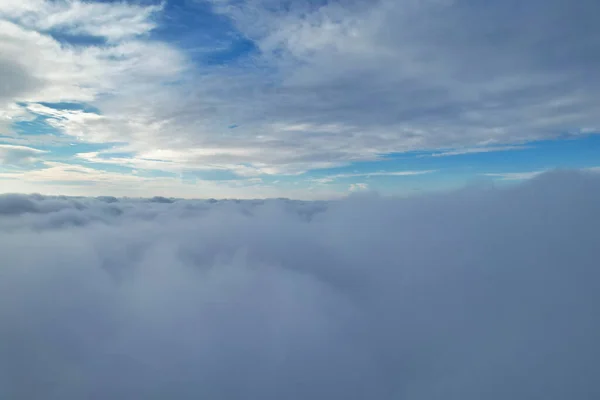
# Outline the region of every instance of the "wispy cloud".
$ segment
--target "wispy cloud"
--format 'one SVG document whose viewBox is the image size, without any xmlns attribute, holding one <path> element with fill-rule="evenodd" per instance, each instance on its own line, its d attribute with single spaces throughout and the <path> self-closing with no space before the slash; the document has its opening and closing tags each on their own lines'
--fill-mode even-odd
<svg viewBox="0 0 600 400">
<path fill-rule="evenodd" d="M 482 175 L 503 180 L 511 181 L 526 180 L 534 178 L 549 171 L 549 169 L 544 170 L 533 171 L 523 172 L 516 172 L 494 173 L 486 173 Z M 600 167 L 587 167 L 583 168 L 579 168 L 578 171 L 583 172 L 600 172 Z"/>
<path fill-rule="evenodd" d="M 436 170 L 420 170 L 418 171 L 382 171 L 363 173 L 357 173 L 337 174 L 315 179 L 313 181 L 320 183 L 328 183 L 337 180 L 341 179 L 356 178 L 368 178 L 376 176 L 412 176 L 428 174 L 433 173 L 438 171 Z"/>
<path fill-rule="evenodd" d="M 48 152 L 46 151 L 26 146 L 5 144 L 0 144 L 0 164 L 17 165 L 26 164 L 34 162 L 38 160 L 40 155 Z"/>
<path fill-rule="evenodd" d="M 521 172 L 499 173 L 486 173 L 482 175 L 490 177 L 497 178 L 503 180 L 525 180 L 533 178 L 547 171 L 540 171 Z"/>
<path fill-rule="evenodd" d="M 162 9 L 163 5 L 143 6 L 125 2 L 110 3 L 106 2 L 92 2 L 76 0 L 63 1 L 29 0 L 3 0 L 0 6 L 0 17 L 12 20 L 29 29 L 45 32 L 51 32 L 56 30 L 74 35 L 88 35 L 100 37 L 115 41 L 148 33 L 157 26 L 152 17 Z"/>
<path fill-rule="evenodd" d="M 105 195 L 143 197 L 149 194 L 169 197 L 194 198 L 263 198 L 267 197 L 276 198 L 283 197 L 308 200 L 329 199 L 340 197 L 342 194 L 326 188 L 317 189 L 279 184 L 279 185 L 270 184 L 257 177 L 245 177 L 237 179 L 211 180 L 196 178 L 185 180 L 180 174 L 173 174 L 157 176 L 150 174 L 143 174 L 136 171 L 126 171 L 118 172 L 100 169 L 78 164 L 50 161 L 45 161 L 39 168 L 22 171 L 0 171 L 0 190 L 5 193 L 28 193 L 35 192 L 56 195 L 93 195 L 100 196 Z"/>
<path fill-rule="evenodd" d="M 449 150 L 433 153 L 427 156 L 436 157 L 440 157 L 462 155 L 469 154 L 486 153 L 493 152 L 514 151 L 530 149 L 532 146 L 524 146 L 521 145 L 517 146 L 505 146 L 483 147 L 476 147 L 457 149 Z"/>
</svg>

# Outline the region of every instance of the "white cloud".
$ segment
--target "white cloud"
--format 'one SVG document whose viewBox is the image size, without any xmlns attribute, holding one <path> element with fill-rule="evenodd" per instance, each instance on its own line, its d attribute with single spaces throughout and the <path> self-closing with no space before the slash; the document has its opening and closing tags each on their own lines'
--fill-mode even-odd
<svg viewBox="0 0 600 400">
<path fill-rule="evenodd" d="M 547 170 L 538 170 L 540 171 L 518 172 L 496 173 L 486 173 L 482 175 L 490 177 L 508 181 L 518 181 L 531 179 L 536 177 L 549 171 Z M 590 172 L 594 173 L 596 172 L 600 172 L 600 167 L 589 167 L 577 169 L 581 173 L 586 173 Z"/>
<path fill-rule="evenodd" d="M 494 147 L 478 147 L 466 148 L 450 150 L 442 151 L 438 153 L 433 153 L 429 156 L 434 157 L 440 157 L 460 155 L 468 154 L 472 154 L 494 152 L 521 150 L 529 149 L 529 146 L 496 146 Z"/>
<path fill-rule="evenodd" d="M 0 397 L 8 399 L 157 398 L 196 399 L 409 399 L 420 400 L 441 398 L 469 400 L 597 398 L 600 394 L 597 336 L 600 320 L 597 312 L 600 252 L 596 222 L 600 219 L 600 183 L 596 174 L 552 173 L 507 189 L 473 188 L 458 192 L 405 199 L 356 196 L 339 202 L 317 203 L 278 200 L 249 202 L 153 199 L 75 198 L 13 195 L 0 197 Z"/>
<path fill-rule="evenodd" d="M 600 105 L 600 59 L 593 50 L 599 38 L 600 29 L 593 18 L 599 11 L 597 2 L 585 0 L 574 8 L 568 0 L 529 1 L 517 12 L 506 2 L 494 1 L 485 7 L 465 1 L 409 0 L 298 2 L 288 7 L 275 0 L 214 1 L 216 9 L 239 29 L 238 34 L 253 41 L 260 51 L 247 59 L 217 67 L 191 63 L 182 50 L 148 35 L 163 18 L 164 7 L 117 2 L 10 0 L 0 6 L 0 71 L 4 87 L 0 92 L 0 119 L 8 120 L 2 107 L 14 107 L 15 102 L 64 101 L 88 102 L 100 109 L 102 115 L 61 110 L 48 121 L 56 128 L 85 142 L 125 142 L 139 164 L 146 163 L 144 155 L 157 149 L 166 153 L 164 165 L 184 169 L 210 165 L 257 174 L 299 174 L 311 169 L 345 165 L 357 161 L 376 161 L 383 154 L 413 150 L 456 149 L 444 155 L 478 151 L 482 143 L 493 143 L 507 151 L 516 143 L 552 138 L 563 132 L 595 132 L 600 125 L 596 111 Z M 51 31 L 100 36 L 109 42 L 98 46 L 72 46 L 56 41 Z"/>
<path fill-rule="evenodd" d="M 0 117 L 5 125 L 15 121 L 15 117 L 40 114 L 51 118 L 47 121 L 67 134 L 77 136 L 88 142 L 105 142 L 124 135 L 125 130 L 129 133 L 137 127 L 135 115 L 122 119 L 109 115 L 101 117 L 91 113 L 69 110 L 57 110 L 35 103 L 40 102 L 73 102 L 96 103 L 100 96 L 107 101 L 117 95 L 131 94 L 148 87 L 158 90 L 163 83 L 176 79 L 187 67 L 186 57 L 178 50 L 164 43 L 149 40 L 139 36 L 152 28 L 151 16 L 160 9 L 153 6 L 145 7 L 126 4 L 71 1 L 16 1 L 1 2 L 0 11 Z M 104 36 L 111 40 L 105 45 L 71 45 L 59 42 L 51 34 L 54 29 L 65 30 L 74 35 L 84 34 Z"/>
<path fill-rule="evenodd" d="M 0 193 L 41 193 L 53 195 L 71 195 L 75 196 L 90 195 L 101 196 L 105 195 L 141 197 L 149 194 L 171 197 L 192 198 L 203 197 L 226 198 L 273 198 L 286 197 L 298 199 L 330 199 L 340 197 L 341 193 L 325 188 L 296 188 L 284 185 L 276 185 L 265 183 L 259 178 L 253 177 L 225 180 L 210 180 L 195 178 L 188 182 L 183 181 L 182 177 L 168 176 L 142 175 L 134 171 L 111 172 L 83 165 L 50 161 L 45 161 L 42 167 L 36 169 L 5 172 L 0 172 Z M 2 151 L 0 147 L 0 161 L 2 161 Z M 16 155 L 12 154 L 11 159 L 15 159 Z"/>
<path fill-rule="evenodd" d="M 482 175 L 491 177 L 498 178 L 502 180 L 525 180 L 533 178 L 545 172 L 546 171 L 532 171 L 528 172 L 522 172 L 500 173 L 487 173 Z"/>
<path fill-rule="evenodd" d="M 89 2 L 77 0 L 58 0 L 54 1 L 40 0 L 4 0 L 0 6 L 0 17 L 12 20 L 30 29 L 44 32 L 55 30 L 66 32 L 73 35 L 88 35 L 102 37 L 112 40 L 118 40 L 147 33 L 155 28 L 156 24 L 152 20 L 152 16 L 163 8 L 160 6 L 140 6 L 132 3 L 120 2 L 109 3 L 105 2 Z"/>
<path fill-rule="evenodd" d="M 324 183 L 329 183 L 339 179 L 355 178 L 360 177 L 364 177 L 369 178 L 375 176 L 414 176 L 428 174 L 436 172 L 436 170 L 408 170 L 406 171 L 382 171 L 363 173 L 354 173 L 338 174 L 327 176 L 323 178 L 314 179 L 315 182 Z"/>
<path fill-rule="evenodd" d="M 27 164 L 33 162 L 37 160 L 41 154 L 48 153 L 45 151 L 25 146 L 4 144 L 0 144 L 0 165 L 5 164 L 12 165 L 16 165 Z"/>
<path fill-rule="evenodd" d="M 229 150 L 233 144 L 256 150 L 243 160 L 249 164 L 264 162 L 278 171 L 295 164 L 311 170 L 317 162 L 327 161 L 336 166 L 359 160 L 377 160 L 381 154 L 420 149 L 455 148 L 444 155 L 484 151 L 480 143 L 496 143 L 495 151 L 521 148 L 505 144 L 553 137 L 576 127 L 598 127 L 596 110 L 600 100 L 596 94 L 598 58 L 585 56 L 576 49 L 594 41 L 573 22 L 591 15 L 596 6 L 589 1 L 577 11 L 562 0 L 552 0 L 552 7 L 537 1 L 523 9 L 521 18 L 531 18 L 532 24 L 515 24 L 507 5 L 495 1 L 485 9 L 462 2 L 420 2 L 383 0 L 376 2 L 329 2 L 325 5 L 297 1 L 292 8 L 273 1 L 215 2 L 224 15 L 231 18 L 243 34 L 253 39 L 262 52 L 251 60 L 269 66 L 274 75 L 268 76 L 254 64 L 203 71 L 205 78 L 179 103 L 175 93 L 158 100 L 152 98 L 155 119 L 173 121 L 169 115 L 177 115 L 176 125 L 181 148 L 222 147 L 227 155 L 218 156 L 221 160 L 235 157 Z M 572 32 L 573 42 L 561 46 L 573 55 L 560 58 L 567 64 L 558 70 L 552 59 L 554 46 L 546 47 L 542 38 L 564 31 Z M 236 121 L 235 134 L 222 133 L 226 121 Z M 561 25 L 552 23 L 564 12 L 574 14 Z M 207 118 L 197 121 L 198 109 Z M 563 41 L 569 35 L 555 34 Z M 600 31 L 592 27 L 594 38 Z"/>
<path fill-rule="evenodd" d="M 364 183 L 354 183 L 349 186 L 349 190 L 352 192 L 363 191 L 368 190 L 368 184 Z"/>
<path fill-rule="evenodd" d="M 108 46 L 80 47 L 73 47 L 62 45 L 50 36 L 35 31 L 31 31 L 7 21 L 0 20 L 0 44 L 1 54 L 0 63 L 3 67 L 3 81 L 10 82 L 10 90 L 2 92 L 4 101 L 34 102 L 43 101 L 49 102 L 70 101 L 93 102 L 100 93 L 109 93 L 126 88 L 126 82 L 132 91 L 149 80 L 171 79 L 181 68 L 178 64 L 182 58 L 175 51 L 159 43 L 152 43 L 133 40 Z"/>
</svg>

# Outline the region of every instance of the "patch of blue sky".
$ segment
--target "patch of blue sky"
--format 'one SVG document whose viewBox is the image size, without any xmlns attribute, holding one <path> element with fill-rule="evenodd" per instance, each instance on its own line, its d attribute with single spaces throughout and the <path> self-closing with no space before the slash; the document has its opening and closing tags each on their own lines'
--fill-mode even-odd
<svg viewBox="0 0 600 400">
<path fill-rule="evenodd" d="M 295 176 L 281 175 L 261 175 L 260 178 L 266 183 L 272 184 L 275 183 L 290 183 L 305 180 L 306 176 L 304 175 Z"/>
<path fill-rule="evenodd" d="M 11 131 L 15 134 L 6 136 L 0 136 L 0 143 L 3 137 L 10 139 L 14 139 L 15 135 L 26 142 L 28 137 L 35 137 L 39 139 L 45 136 L 52 138 L 60 138 L 63 143 L 58 144 L 53 140 L 48 140 L 48 145 L 36 145 L 35 147 L 41 150 L 51 151 L 54 154 L 60 156 L 72 156 L 78 153 L 98 151 L 108 149 L 121 143 L 112 143 L 94 144 L 82 142 L 80 139 L 64 134 L 61 129 L 52 124 L 52 120 L 61 120 L 51 115 L 37 114 L 33 113 L 31 118 L 23 120 L 15 120 L 11 125 Z M 80 111 L 90 113 L 101 114 L 99 109 L 88 104 L 63 102 L 57 103 L 39 102 L 40 105 L 57 110 L 61 110 Z M 19 104 L 23 107 L 27 104 Z"/>
<path fill-rule="evenodd" d="M 202 62 L 208 65 L 226 65 L 250 55 L 256 51 L 256 46 L 252 41 L 239 37 L 229 42 L 226 48 L 219 50 L 203 53 L 201 57 Z"/>
<path fill-rule="evenodd" d="M 556 168 L 584 168 L 598 166 L 600 162 L 600 135 L 588 135 L 575 138 L 540 141 L 526 144 L 524 149 L 481 153 L 476 153 L 442 157 L 435 157 L 442 167 L 457 169 L 462 168 L 480 173 L 507 172 L 517 172 L 541 170 Z"/>
<path fill-rule="evenodd" d="M 233 65 L 238 61 L 246 59 L 257 51 L 256 45 L 237 30 L 230 19 L 213 11 L 212 6 L 209 2 L 181 0 L 174 0 L 166 3 L 158 27 L 151 32 L 151 37 L 174 44 L 187 52 L 190 58 L 199 64 L 208 66 L 215 65 Z"/>
<path fill-rule="evenodd" d="M 312 12 L 325 5 L 332 2 L 332 0 L 305 0 L 301 1 L 297 0 L 280 0 L 276 2 L 264 2 L 263 6 L 265 10 L 275 13 L 285 13 L 289 12 L 294 11 L 298 13 L 307 12 Z M 242 3 L 248 0 L 236 0 L 233 2 Z M 363 1 L 372 1 L 370 0 L 353 0 L 354 2 Z"/>
<path fill-rule="evenodd" d="M 60 129 L 57 128 L 48 123 L 50 117 L 42 115 L 35 115 L 33 119 L 22 121 L 16 121 L 11 124 L 11 130 L 18 135 L 27 136 L 31 135 L 38 136 L 46 135 L 55 136 L 62 136 L 63 134 Z"/>
<path fill-rule="evenodd" d="M 96 114 L 101 115 L 101 111 L 96 107 L 86 103 L 62 102 L 57 102 L 53 103 L 49 102 L 39 102 L 38 104 L 51 108 L 58 110 L 81 111 L 88 113 L 92 113 Z"/>
<path fill-rule="evenodd" d="M 108 160 L 115 158 L 126 158 L 124 159 L 136 157 L 134 152 L 132 152 L 116 151 L 116 152 L 105 151 L 103 152 L 98 154 L 96 158 Z M 113 146 L 111 146 L 107 148 L 109 149 Z"/>
<path fill-rule="evenodd" d="M 178 173 L 172 172 L 153 169 L 130 169 L 136 175 L 141 177 L 154 178 L 176 178 L 182 176 Z"/>
<path fill-rule="evenodd" d="M 40 135 L 65 136 L 61 131 L 50 123 L 48 122 L 56 118 L 52 116 L 40 114 L 33 114 L 33 118 L 26 120 L 20 120 L 14 121 L 11 125 L 12 130 L 19 135 Z M 59 110 L 82 111 L 88 113 L 100 114 L 100 109 L 85 103 L 80 103 L 60 102 L 56 103 L 40 102 L 39 104 L 52 109 Z M 28 104 L 22 103 L 17 103 L 21 106 L 25 107 Z"/>
<path fill-rule="evenodd" d="M 600 134 L 592 134 L 567 138 L 526 143 L 522 148 L 499 151 L 459 154 L 440 156 L 433 156 L 436 152 L 414 152 L 385 155 L 380 161 L 358 162 L 342 167 L 316 170 L 306 173 L 305 177 L 309 179 L 319 179 L 334 177 L 336 182 L 354 183 L 359 182 L 370 183 L 370 187 L 375 186 L 383 188 L 393 189 L 399 185 L 409 184 L 419 188 L 437 187 L 444 188 L 460 185 L 474 180 L 478 180 L 487 173 L 533 172 L 557 168 L 576 169 L 600 166 Z M 405 171 L 432 171 L 436 172 L 417 175 L 398 176 L 378 174 L 379 173 Z M 368 176 L 374 173 L 379 175 Z"/>
<path fill-rule="evenodd" d="M 597 166 L 600 162 L 600 135 L 592 134 L 561 139 L 532 142 L 524 144 L 522 148 L 500 151 L 461 154 L 433 157 L 431 152 L 388 156 L 387 158 L 391 164 L 404 163 L 411 167 L 423 167 L 457 171 L 464 170 L 482 172 L 495 172 L 500 169 L 512 171 L 520 171 L 538 169 L 561 168 L 583 168 Z"/>
<path fill-rule="evenodd" d="M 87 47 L 94 46 L 102 46 L 107 44 L 107 40 L 103 37 L 90 35 L 78 34 L 72 34 L 63 30 L 52 30 L 48 32 L 55 40 L 64 45 Z"/>
<path fill-rule="evenodd" d="M 345 172 L 326 176 L 316 179 L 331 178 L 331 182 L 326 180 L 324 184 L 331 189 L 346 191 L 354 184 L 365 184 L 368 190 L 374 190 L 382 194 L 409 194 L 415 192 L 454 188 L 460 186 L 464 180 L 457 175 L 445 175 L 441 174 L 437 171 L 416 175 L 384 175 L 385 172 L 391 172 L 400 171 L 400 169 L 386 171 L 380 170 L 361 171 L 360 169 L 355 169 L 350 172 Z M 370 176 L 369 173 L 375 173 Z"/>
<path fill-rule="evenodd" d="M 67 145 L 55 146 L 45 146 L 42 150 L 48 151 L 55 157 L 62 158 L 66 158 L 73 157 L 81 153 L 87 153 L 104 151 L 109 149 L 116 145 L 115 143 L 104 143 L 100 144 L 80 142 L 75 140 Z M 97 156 L 99 157 L 103 154 L 102 153 Z"/>
</svg>

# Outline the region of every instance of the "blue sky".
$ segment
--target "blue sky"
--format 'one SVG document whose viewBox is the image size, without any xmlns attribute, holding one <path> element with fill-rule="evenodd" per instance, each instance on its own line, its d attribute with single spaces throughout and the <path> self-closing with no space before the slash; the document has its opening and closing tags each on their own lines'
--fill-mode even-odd
<svg viewBox="0 0 600 400">
<path fill-rule="evenodd" d="M 553 168 L 565 168 L 598 171 L 600 147 L 598 110 L 600 106 L 600 29 L 594 17 L 600 12 L 600 3 L 591 0 L 501 1 L 323 0 L 178 0 L 154 1 L 4 0 L 0 6 L 0 192 L 39 192 L 48 194 L 201 197 L 255 197 L 334 198 L 356 191 L 373 190 L 386 194 L 403 194 L 452 188 L 483 180 L 504 184 L 521 181 Z"/>
</svg>

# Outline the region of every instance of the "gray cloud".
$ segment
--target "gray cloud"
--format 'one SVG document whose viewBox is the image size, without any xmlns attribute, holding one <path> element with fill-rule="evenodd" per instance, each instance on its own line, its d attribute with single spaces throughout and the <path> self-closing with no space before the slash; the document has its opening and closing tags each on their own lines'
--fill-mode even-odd
<svg viewBox="0 0 600 400">
<path fill-rule="evenodd" d="M 566 0 L 495 1 L 478 4 L 471 1 L 407 0 L 301 2 L 213 0 L 216 10 L 232 20 L 242 34 L 254 41 L 259 51 L 250 58 L 216 69 L 204 66 L 198 76 L 186 78 L 185 90 L 175 87 L 155 95 L 124 97 L 102 106 L 125 122 L 131 113 L 138 115 L 145 125 L 166 127 L 149 134 L 156 145 L 179 149 L 188 166 L 212 164 L 217 165 L 242 163 L 277 172 L 291 172 L 312 169 L 325 162 L 334 166 L 358 160 L 376 160 L 377 155 L 419 149 L 461 148 L 497 144 L 511 144 L 557 137 L 564 133 L 596 132 L 600 122 L 597 117 L 600 59 L 594 50 L 600 38 L 600 30 L 593 17 L 600 11 L 597 1 L 580 1 L 575 5 Z M 218 149 L 210 154 L 194 154 L 193 148 Z M 132 142 L 132 147 L 143 153 L 143 145 Z M 239 126 L 232 132 L 225 128 L 232 122 Z M 170 139 L 173 130 L 177 132 L 177 142 Z"/>
<path fill-rule="evenodd" d="M 8 399 L 34 398 L 55 399 L 208 398 L 231 399 L 519 399 L 595 399 L 600 395 L 597 334 L 600 324 L 597 309 L 599 299 L 598 238 L 596 222 L 600 217 L 600 181 L 596 174 L 553 172 L 509 188 L 473 187 L 455 192 L 402 199 L 360 194 L 341 201 L 318 203 L 283 200 L 149 202 L 143 199 L 83 198 L 10 195 L 0 197 L 0 397 Z"/>
<path fill-rule="evenodd" d="M 0 164 L 18 165 L 29 164 L 38 160 L 39 156 L 47 152 L 45 151 L 25 146 L 14 145 L 6 144 L 0 144 Z"/>
<path fill-rule="evenodd" d="M 547 137 L 582 128 L 598 128 L 598 121 L 593 110 L 597 108 L 600 58 L 593 49 L 600 38 L 600 30 L 592 17 L 600 10 L 596 1 L 581 1 L 575 5 L 565 0 L 537 1 L 495 1 L 478 4 L 471 1 L 405 1 L 387 0 L 372 2 L 338 1 L 319 3 L 320 7 L 310 7 L 315 2 L 304 2 L 306 7 L 273 7 L 273 1 L 231 2 L 224 12 L 234 18 L 242 30 L 256 40 L 265 56 L 272 55 L 282 69 L 282 90 L 273 104 L 274 114 L 292 119 L 320 124 L 337 123 L 369 131 L 368 144 L 398 147 L 409 146 L 431 147 L 473 144 L 490 140 L 509 142 Z M 384 134 L 389 128 L 395 128 L 395 134 Z"/>
<path fill-rule="evenodd" d="M 8 103 L 25 95 L 29 92 L 40 87 L 40 81 L 34 77 L 30 75 L 29 71 L 23 66 L 13 60 L 3 59 L 0 58 L 0 77 L 2 77 L 2 81 L 0 84 L 0 106 L 4 107 Z"/>
</svg>

